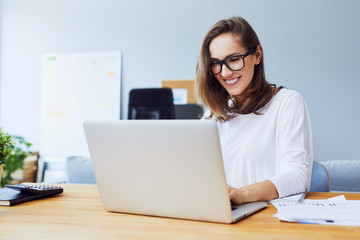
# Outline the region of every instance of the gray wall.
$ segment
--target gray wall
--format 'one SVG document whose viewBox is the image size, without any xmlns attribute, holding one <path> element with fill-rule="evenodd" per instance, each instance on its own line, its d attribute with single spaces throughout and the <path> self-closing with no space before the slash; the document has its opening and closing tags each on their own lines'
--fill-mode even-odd
<svg viewBox="0 0 360 240">
<path fill-rule="evenodd" d="M 358 66 L 360 66 L 360 29 L 358 25 L 360 21 L 360 1 L 354 0 L 306 0 L 300 1 L 278 0 L 227 0 L 223 1 L 207 0 L 91 0 L 4 0 L 1 10 L 3 16 L 1 34 L 1 123 L 10 133 L 23 135 L 38 148 L 40 143 L 40 121 L 41 55 L 50 52 L 77 52 L 122 50 L 122 118 L 126 118 L 128 91 L 136 87 L 159 87 L 162 79 L 182 79 L 195 78 L 195 66 L 202 39 L 210 26 L 220 19 L 237 15 L 245 17 L 258 33 L 264 49 L 266 72 L 268 81 L 296 90 L 302 94 L 306 101 L 311 116 L 316 160 L 360 158 L 360 111 L 358 106 L 360 102 Z"/>
</svg>

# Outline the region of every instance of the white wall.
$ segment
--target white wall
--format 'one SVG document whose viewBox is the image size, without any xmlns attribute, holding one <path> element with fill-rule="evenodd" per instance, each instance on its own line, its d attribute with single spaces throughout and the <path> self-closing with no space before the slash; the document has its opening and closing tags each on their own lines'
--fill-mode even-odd
<svg viewBox="0 0 360 240">
<path fill-rule="evenodd" d="M 0 94 L 2 93 L 1 88 L 2 90 L 2 83 L 1 79 L 2 71 L 2 53 L 1 55 L 2 49 L 2 12 L 3 14 L 2 8 L 3 10 L 2 5 L 2 0 L 0 0 Z M 1 94 L 0 96 L 0 127 L 2 126 L 1 117 L 1 112 L 2 114 L 1 107 Z"/>
<path fill-rule="evenodd" d="M 195 66 L 202 39 L 210 26 L 220 19 L 237 15 L 245 17 L 258 33 L 264 49 L 266 72 L 268 81 L 294 89 L 301 93 L 306 100 L 312 120 L 315 154 L 316 160 L 347 158 L 360 158 L 360 111 L 358 105 L 360 103 L 358 66 L 360 66 L 360 29 L 357 25 L 360 21 L 360 1 L 354 0 L 307 0 L 299 1 L 277 0 L 272 1 L 258 0 L 129 0 L 3 0 L 1 11 L 3 16 L 1 32 L 1 117 L 0 124 L 13 134 L 24 135 L 38 149 L 40 145 L 40 85 L 41 79 L 40 68 L 41 55 L 50 52 L 77 52 L 122 50 L 122 118 L 126 118 L 128 91 L 136 87 L 158 87 L 163 79 L 182 79 L 195 78 Z"/>
</svg>

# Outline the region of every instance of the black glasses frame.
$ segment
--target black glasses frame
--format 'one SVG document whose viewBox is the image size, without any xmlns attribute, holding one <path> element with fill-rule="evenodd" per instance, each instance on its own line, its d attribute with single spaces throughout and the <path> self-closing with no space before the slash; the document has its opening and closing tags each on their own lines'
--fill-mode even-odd
<svg viewBox="0 0 360 240">
<path fill-rule="evenodd" d="M 215 75 L 219 74 L 222 70 L 223 65 L 225 64 L 226 67 L 232 71 L 238 71 L 244 68 L 245 67 L 245 63 L 244 58 L 248 56 L 249 55 L 254 53 L 256 49 L 256 47 L 253 47 L 249 49 L 249 51 L 242 55 L 234 55 L 224 58 L 226 59 L 220 60 L 213 60 L 213 63 L 220 64 L 220 69 L 218 73 L 211 72 Z M 237 69 L 233 69 L 225 62 L 229 59 L 234 57 L 241 57 L 243 62 L 243 66 L 241 68 Z"/>
</svg>

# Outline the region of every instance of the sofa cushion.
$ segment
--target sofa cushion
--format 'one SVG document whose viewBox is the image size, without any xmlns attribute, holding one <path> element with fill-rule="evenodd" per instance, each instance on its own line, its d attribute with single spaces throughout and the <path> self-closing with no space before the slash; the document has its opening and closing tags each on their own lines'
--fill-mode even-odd
<svg viewBox="0 0 360 240">
<path fill-rule="evenodd" d="M 329 160 L 320 162 L 324 165 L 328 172 L 330 177 L 330 191 L 341 191 L 360 192 L 360 160 Z"/>
<path fill-rule="evenodd" d="M 65 165 L 65 169 L 66 181 L 67 183 L 88 184 L 96 184 L 96 182 L 90 158 L 88 158 L 80 156 L 69 156 L 66 158 Z"/>
</svg>

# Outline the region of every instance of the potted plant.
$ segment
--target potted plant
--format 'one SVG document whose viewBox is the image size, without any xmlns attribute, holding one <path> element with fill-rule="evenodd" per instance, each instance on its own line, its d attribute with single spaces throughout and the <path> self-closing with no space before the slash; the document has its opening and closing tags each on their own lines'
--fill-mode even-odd
<svg viewBox="0 0 360 240">
<path fill-rule="evenodd" d="M 12 174 L 19 170 L 23 170 L 24 168 L 24 160 L 32 153 L 28 150 L 32 144 L 25 141 L 24 137 L 18 136 L 12 136 L 13 142 L 13 143 L 11 147 L 11 151 L 7 158 L 5 160 L 6 164 L 3 165 L 3 173 L 1 177 L 2 178 L 1 183 L 1 187 L 3 187 L 7 184 L 12 184 L 17 183 L 14 179 Z"/>
<path fill-rule="evenodd" d="M 2 128 L 0 128 L 0 175 L 1 177 L 2 173 L 3 166 L 6 160 L 10 155 L 13 149 L 14 144 L 14 140 L 12 136 L 7 133 L 3 132 Z M 3 182 L 0 183 L 3 184 Z"/>
</svg>

